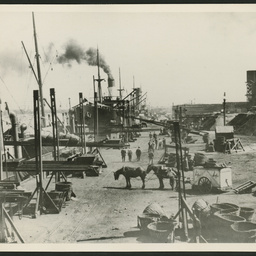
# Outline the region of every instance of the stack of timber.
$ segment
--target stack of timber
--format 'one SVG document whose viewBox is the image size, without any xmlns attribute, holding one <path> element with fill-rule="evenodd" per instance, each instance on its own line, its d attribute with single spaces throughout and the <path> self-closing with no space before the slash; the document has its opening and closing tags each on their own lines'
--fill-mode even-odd
<svg viewBox="0 0 256 256">
<path fill-rule="evenodd" d="M 97 165 L 90 165 L 82 163 L 84 162 L 74 161 L 43 161 L 43 171 L 48 173 L 51 172 L 62 172 L 66 174 L 71 174 L 75 172 L 85 173 L 85 174 L 89 173 L 94 172 L 99 174 L 99 166 Z M 33 175 L 37 174 L 36 166 L 36 162 L 34 161 L 24 161 L 19 163 L 16 167 L 9 167 L 8 165 L 8 171 L 15 172 L 26 172 L 32 175 Z M 6 170 L 4 167 L 4 171 Z"/>
</svg>

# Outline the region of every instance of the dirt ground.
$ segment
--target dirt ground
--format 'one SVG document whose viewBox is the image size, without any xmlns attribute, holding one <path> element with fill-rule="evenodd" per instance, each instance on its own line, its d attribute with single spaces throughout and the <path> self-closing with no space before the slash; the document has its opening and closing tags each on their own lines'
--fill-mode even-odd
<svg viewBox="0 0 256 256">
<path fill-rule="evenodd" d="M 153 238 L 141 234 L 137 226 L 137 218 L 150 203 L 156 202 L 160 205 L 167 215 L 176 214 L 178 210 L 178 193 L 171 190 L 168 180 L 164 181 L 166 187 L 162 190 L 158 190 L 159 184 L 158 179 L 153 173 L 149 173 L 146 179 L 146 189 L 141 189 L 142 183 L 139 177 L 131 180 L 132 188 L 127 190 L 125 187 L 126 183 L 124 177 L 120 176 L 119 180 L 114 180 L 113 172 L 122 167 L 124 164 L 121 160 L 120 150 L 102 148 L 100 151 L 108 167 L 103 169 L 99 177 L 69 178 L 73 185 L 73 190 L 76 195 L 75 200 L 67 201 L 59 214 L 44 214 L 33 219 L 29 216 L 25 216 L 20 220 L 15 215 L 14 220 L 15 224 L 27 243 L 75 243 L 79 244 L 88 243 L 158 243 Z M 235 136 L 241 138 L 245 150 L 230 154 L 216 153 L 218 152 L 206 153 L 208 157 L 216 159 L 219 163 L 226 162 L 231 162 L 233 182 L 233 188 L 249 180 L 256 181 L 255 174 L 256 137 Z M 256 202 L 253 193 L 238 195 L 231 191 L 226 193 L 202 195 L 192 190 L 190 184 L 186 184 L 187 200 L 190 208 L 197 199 L 201 198 L 211 204 L 217 202 L 232 202 L 240 206 L 244 206 L 256 208 Z M 148 132 L 142 132 L 140 137 L 130 146 L 134 151 L 139 145 L 143 151 L 141 161 L 137 162 L 134 153 L 132 162 L 125 161 L 126 166 L 139 166 L 146 168 L 148 164 L 147 150 L 149 137 Z M 200 151 L 204 152 L 205 145 L 201 136 L 194 136 L 198 141 L 194 144 L 187 144 L 191 153 Z M 35 180 L 31 179 L 21 185 L 25 188 L 30 188 L 32 191 L 35 186 Z M 165 150 L 159 149 L 155 151 L 154 163 L 156 163 L 160 158 Z M 192 177 L 192 170 L 185 173 L 187 177 Z M 53 181 L 50 190 L 54 188 L 55 185 Z M 168 144 L 171 139 L 166 137 Z"/>
</svg>

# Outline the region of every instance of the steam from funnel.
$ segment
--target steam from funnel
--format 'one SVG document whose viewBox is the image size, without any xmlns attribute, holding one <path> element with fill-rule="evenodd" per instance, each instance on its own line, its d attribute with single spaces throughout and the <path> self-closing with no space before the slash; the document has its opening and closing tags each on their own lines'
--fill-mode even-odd
<svg viewBox="0 0 256 256">
<path fill-rule="evenodd" d="M 113 87 L 115 86 L 115 82 L 113 78 L 109 76 L 108 77 L 108 88 L 109 96 L 112 96 L 113 92 Z"/>
<path fill-rule="evenodd" d="M 57 59 L 58 63 L 62 64 L 66 64 L 70 67 L 72 67 L 72 61 L 76 61 L 79 65 L 80 64 L 85 61 L 88 65 L 93 66 L 97 66 L 97 49 L 90 47 L 90 48 L 86 50 L 73 40 L 71 40 L 66 44 L 65 48 L 65 52 L 58 57 Z M 111 71 L 109 66 L 106 62 L 103 56 L 99 54 L 99 65 L 108 76 L 112 79 L 112 76 Z"/>
<path fill-rule="evenodd" d="M 83 60 L 87 60 L 85 58 L 85 53 L 83 49 L 75 42 L 73 41 L 69 41 L 66 46 L 65 51 L 64 53 L 57 58 L 58 63 L 65 64 L 69 64 L 67 65 L 71 67 L 71 61 L 75 61 L 74 60 L 80 65 Z"/>
<path fill-rule="evenodd" d="M 108 87 L 114 87 L 115 85 L 115 81 L 112 77 L 108 76 Z"/>
</svg>

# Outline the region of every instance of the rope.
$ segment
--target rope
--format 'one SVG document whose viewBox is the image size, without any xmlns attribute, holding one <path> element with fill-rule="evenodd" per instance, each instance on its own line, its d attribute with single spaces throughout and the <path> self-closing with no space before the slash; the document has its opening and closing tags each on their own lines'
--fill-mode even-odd
<svg viewBox="0 0 256 256">
<path fill-rule="evenodd" d="M 0 79 L 4 85 L 8 92 L 12 98 L 14 102 L 15 102 L 22 114 L 24 114 L 23 110 L 22 110 L 18 104 L 9 90 L 7 86 L 1 76 L 0 74 Z"/>
<path fill-rule="evenodd" d="M 29 99 L 30 97 L 29 95 L 28 97 L 29 90 L 31 83 L 32 76 L 32 72 L 28 72 L 26 84 L 27 84 L 27 89 L 25 99 Z M 33 61 L 32 66 L 34 66 L 35 59 L 33 57 Z"/>
<path fill-rule="evenodd" d="M 52 64 L 58 56 L 58 52 L 54 45 L 53 46 L 55 49 L 56 53 L 52 59 L 51 60 L 49 64 L 49 66 L 43 79 L 42 83 L 44 84 L 46 78 L 48 74 L 50 69 L 53 70 Z M 49 61 L 48 55 L 50 55 L 51 51 L 52 50 L 49 50 L 49 54 L 46 54 L 46 53 L 43 47 L 41 47 L 45 56 L 46 56 Z M 44 64 L 44 62 L 42 62 L 44 67 L 45 67 Z M 47 61 L 46 59 L 45 62 Z"/>
<path fill-rule="evenodd" d="M 52 60 L 50 63 L 45 75 L 43 79 L 43 85 L 44 83 L 46 78 L 49 72 L 50 68 L 52 69 L 50 70 L 53 70 L 52 65 L 52 61 L 55 61 L 54 60 L 53 58 Z M 55 58 L 55 57 L 54 56 L 54 58 Z"/>
</svg>

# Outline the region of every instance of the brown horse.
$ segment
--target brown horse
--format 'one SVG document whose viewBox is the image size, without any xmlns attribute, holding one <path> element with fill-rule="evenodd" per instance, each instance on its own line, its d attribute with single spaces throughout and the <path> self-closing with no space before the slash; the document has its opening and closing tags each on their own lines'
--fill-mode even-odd
<svg viewBox="0 0 256 256">
<path fill-rule="evenodd" d="M 146 172 L 147 174 L 151 171 L 153 170 L 156 176 L 158 177 L 160 186 L 159 185 L 159 189 L 163 189 L 164 187 L 163 179 L 166 178 L 168 178 L 171 186 L 173 191 L 174 189 L 175 182 L 177 178 L 177 173 L 173 168 L 163 169 L 161 165 L 157 166 L 158 165 L 149 165 L 147 168 Z M 177 183 L 176 181 L 176 185 L 177 187 Z"/>
<path fill-rule="evenodd" d="M 142 189 L 146 188 L 145 187 L 145 182 L 146 172 L 143 168 L 139 167 L 138 168 L 128 167 L 125 166 L 123 167 L 115 172 L 114 171 L 114 176 L 115 180 L 119 180 L 118 179 L 121 174 L 125 177 L 126 181 L 126 188 L 131 188 L 130 178 L 133 178 L 140 177 L 142 181 L 143 185 L 142 184 Z"/>
</svg>

